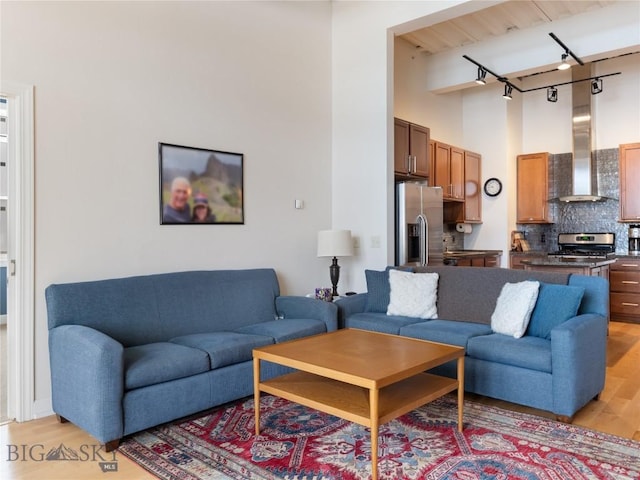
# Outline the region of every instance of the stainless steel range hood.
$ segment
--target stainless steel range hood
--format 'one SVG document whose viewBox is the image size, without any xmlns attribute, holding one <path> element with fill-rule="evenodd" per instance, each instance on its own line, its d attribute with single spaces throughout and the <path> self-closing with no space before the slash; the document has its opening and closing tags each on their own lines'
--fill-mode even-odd
<svg viewBox="0 0 640 480">
<path fill-rule="evenodd" d="M 592 63 L 581 65 L 572 66 L 572 80 L 577 83 L 572 83 L 572 122 L 573 150 L 571 194 L 557 199 L 564 202 L 593 201 L 605 200 L 605 198 L 598 194 L 597 173 L 592 157 L 593 144 L 592 140 L 593 134 L 591 81 L 577 81 L 592 77 Z"/>
</svg>

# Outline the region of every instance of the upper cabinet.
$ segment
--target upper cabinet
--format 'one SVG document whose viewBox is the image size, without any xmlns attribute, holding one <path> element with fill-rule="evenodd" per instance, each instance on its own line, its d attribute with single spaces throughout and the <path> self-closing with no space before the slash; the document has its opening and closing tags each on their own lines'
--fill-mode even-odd
<svg viewBox="0 0 640 480">
<path fill-rule="evenodd" d="M 481 156 L 475 152 L 465 151 L 464 156 L 464 221 L 467 223 L 482 223 L 481 194 Z"/>
<path fill-rule="evenodd" d="M 464 201 L 464 150 L 449 145 L 441 142 L 435 141 L 433 144 L 433 185 L 442 187 L 444 200 Z"/>
<path fill-rule="evenodd" d="M 394 121 L 394 171 L 397 176 L 414 177 L 425 179 L 429 177 L 430 170 L 429 161 L 429 142 L 430 132 L 428 128 L 395 118 Z"/>
<path fill-rule="evenodd" d="M 482 223 L 481 184 L 481 155 L 436 141 L 431 141 L 430 145 L 433 162 L 433 184 L 443 188 L 444 208 L 444 217 L 445 223 Z"/>
<path fill-rule="evenodd" d="M 548 152 L 522 155 L 517 156 L 517 223 L 551 223 L 548 202 Z"/>
<path fill-rule="evenodd" d="M 619 145 L 619 169 L 620 191 L 620 221 L 625 222 L 636 222 L 640 221 L 640 196 L 637 191 L 640 184 L 640 143 Z"/>
</svg>

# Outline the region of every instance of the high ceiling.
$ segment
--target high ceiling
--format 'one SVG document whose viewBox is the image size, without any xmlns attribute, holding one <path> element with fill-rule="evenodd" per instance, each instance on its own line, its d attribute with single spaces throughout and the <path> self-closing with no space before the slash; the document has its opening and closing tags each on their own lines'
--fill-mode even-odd
<svg viewBox="0 0 640 480">
<path fill-rule="evenodd" d="M 447 93 L 475 86 L 475 69 L 469 62 L 482 66 L 490 73 L 486 81 L 491 84 L 500 78 L 508 79 L 511 83 L 542 74 L 556 74 L 547 83 L 568 81 L 556 68 L 562 52 L 569 54 L 569 64 L 603 62 L 597 64 L 600 75 L 611 73 L 605 61 L 640 52 L 640 0 L 612 0 L 478 0 L 454 5 L 432 17 L 424 17 L 415 22 L 413 28 L 409 25 L 397 36 L 415 47 L 423 60 L 423 87 L 433 93 Z"/>
<path fill-rule="evenodd" d="M 509 33 L 515 30 L 522 30 L 544 24 L 550 24 L 555 21 L 578 14 L 599 9 L 618 2 L 611 0 L 532 0 L 511 0 L 500 4 L 402 35 L 400 36 L 427 54 L 436 54 L 455 48 L 465 46 Z"/>
</svg>

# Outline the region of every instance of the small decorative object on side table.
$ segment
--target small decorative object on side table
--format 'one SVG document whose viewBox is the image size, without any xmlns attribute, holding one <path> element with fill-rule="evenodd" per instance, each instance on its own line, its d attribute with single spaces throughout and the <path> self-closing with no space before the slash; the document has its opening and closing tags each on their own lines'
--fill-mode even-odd
<svg viewBox="0 0 640 480">
<path fill-rule="evenodd" d="M 322 287 L 324 288 L 316 288 L 315 291 L 315 298 L 317 299 L 331 302 L 332 300 L 332 289 L 328 287 L 326 288 Z"/>
</svg>

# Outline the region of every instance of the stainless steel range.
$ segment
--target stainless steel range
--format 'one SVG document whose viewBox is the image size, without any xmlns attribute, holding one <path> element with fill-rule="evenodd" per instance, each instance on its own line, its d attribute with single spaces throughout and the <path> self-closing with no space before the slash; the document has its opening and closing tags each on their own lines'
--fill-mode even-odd
<svg viewBox="0 0 640 480">
<path fill-rule="evenodd" d="M 567 261 L 584 260 L 593 260 L 610 259 L 615 258 L 615 233 L 563 233 L 558 236 L 559 251 L 549 253 L 549 257 Z"/>
</svg>

